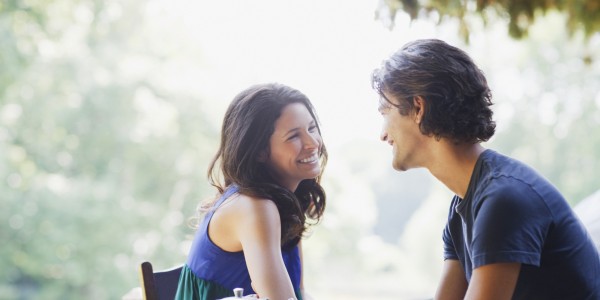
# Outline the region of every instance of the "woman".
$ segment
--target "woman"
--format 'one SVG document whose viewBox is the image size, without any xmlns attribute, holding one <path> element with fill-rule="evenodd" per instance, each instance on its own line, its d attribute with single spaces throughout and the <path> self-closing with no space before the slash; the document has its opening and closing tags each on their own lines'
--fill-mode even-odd
<svg viewBox="0 0 600 300">
<path fill-rule="evenodd" d="M 327 152 L 323 144 L 316 115 L 309 99 L 299 91 L 281 84 L 263 84 L 253 86 L 243 91 L 234 98 L 225 115 L 222 128 L 220 147 L 208 170 L 210 183 L 217 188 L 219 195 L 211 204 L 197 232 L 186 264 L 181 275 L 176 299 L 217 299 L 233 295 L 232 288 L 243 287 L 245 294 L 257 293 L 260 297 L 274 300 L 285 299 L 303 299 L 301 245 L 300 240 L 308 225 L 319 221 L 324 211 L 326 200 L 325 193 L 319 183 L 322 172 L 327 160 Z"/>
</svg>

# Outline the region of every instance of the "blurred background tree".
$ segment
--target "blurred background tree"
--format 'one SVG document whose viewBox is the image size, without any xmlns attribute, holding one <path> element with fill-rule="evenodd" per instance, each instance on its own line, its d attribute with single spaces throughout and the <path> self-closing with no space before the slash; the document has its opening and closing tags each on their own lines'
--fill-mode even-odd
<svg viewBox="0 0 600 300">
<path fill-rule="evenodd" d="M 0 249 L 0 299 L 117 299 L 126 291 L 137 284 L 136 265 L 143 258 L 154 257 L 158 266 L 169 266 L 184 260 L 185 252 L 179 246 L 189 232 L 184 226 L 197 202 L 184 200 L 202 198 L 205 160 L 199 161 L 214 145 L 216 126 L 205 122 L 197 97 L 164 88 L 170 66 L 163 60 L 177 43 L 157 47 L 170 37 L 141 35 L 136 28 L 145 26 L 144 1 L 82 1 L 60 0 L 56 1 L 3 1 L 0 5 L 0 140 L 1 166 L 0 170 L 2 201 L 0 235 L 3 245 Z"/>
<path fill-rule="evenodd" d="M 433 1 L 421 0 L 381 0 L 378 14 L 390 27 L 394 27 L 394 19 L 398 11 L 402 11 L 410 16 L 411 20 L 423 17 L 434 16 L 440 24 L 446 19 L 454 19 L 459 21 L 459 32 L 463 38 L 468 39 L 470 24 L 469 15 L 478 15 L 484 23 L 499 16 L 508 20 L 508 31 L 511 36 L 519 39 L 527 36 L 528 30 L 535 22 L 536 18 L 543 17 L 546 13 L 556 11 L 560 12 L 566 16 L 565 23 L 569 33 L 583 32 L 588 37 L 600 30 L 600 2 L 593 0 L 553 0 L 547 1 L 525 0 L 437 0 Z"/>
<path fill-rule="evenodd" d="M 499 86 L 494 91 L 495 98 L 506 108 L 505 100 L 515 101 L 510 106 L 510 119 L 502 128 L 493 144 L 506 153 L 517 156 L 531 164 L 554 183 L 567 195 L 570 202 L 575 204 L 600 187 L 594 175 L 595 169 L 599 167 L 596 151 L 600 145 L 600 135 L 595 134 L 598 117 L 598 80 L 600 73 L 594 61 L 598 59 L 598 33 L 600 29 L 600 2 L 595 0 L 564 1 L 506 0 L 500 1 L 478 0 L 442 0 L 438 1 L 400 0 L 381 0 L 376 14 L 377 18 L 392 28 L 396 22 L 395 18 L 399 12 L 408 15 L 411 21 L 422 19 L 436 23 L 440 26 L 457 25 L 457 34 L 463 38 L 466 49 L 472 36 L 495 30 L 499 22 L 507 25 L 507 35 L 517 40 L 489 41 L 487 52 L 478 60 L 493 65 L 495 49 L 492 45 L 512 44 L 514 49 L 520 52 L 510 67 L 501 66 L 487 74 L 492 79 L 510 70 L 512 76 L 519 79 L 516 83 L 518 95 L 506 95 L 506 86 Z M 491 84 L 509 81 L 491 80 Z M 531 133 L 515 135 L 514 132 Z M 530 127 L 537 123 L 535 130 Z M 580 141 L 586 139 L 585 146 Z"/>
<path fill-rule="evenodd" d="M 464 16 L 435 12 L 422 3 L 412 16 L 389 0 L 390 14 L 384 6 L 360 1 L 345 5 L 338 1 L 247 1 L 131 0 L 84 0 L 26 1 L 0 1 L 0 222 L 0 299 L 117 299 L 138 284 L 137 265 L 147 259 L 160 269 L 184 262 L 193 230 L 187 224 L 198 203 L 215 192 L 206 184 L 205 169 L 216 148 L 221 116 L 232 95 L 249 84 L 275 79 L 301 89 L 312 99 L 320 115 L 330 156 L 324 182 L 329 197 L 326 217 L 305 244 L 307 283 L 316 299 L 410 299 L 431 297 L 441 263 L 441 232 L 450 195 L 423 170 L 400 173 L 391 170 L 389 148 L 377 140 L 378 124 L 375 93 L 369 87 L 368 74 L 388 53 L 412 38 L 439 37 L 469 52 L 487 75 L 494 94 L 498 133 L 488 146 L 529 163 L 559 187 L 573 205 L 600 187 L 598 151 L 600 140 L 597 130 L 600 120 L 600 39 L 596 27 L 579 24 L 566 5 L 562 12 L 550 9 L 528 20 L 518 41 L 508 34 L 510 20 L 500 8 L 508 6 L 505 2 L 482 2 L 481 19 L 475 2 L 436 1 L 431 4 Z M 392 15 L 394 30 L 387 30 L 371 18 L 374 10 Z"/>
</svg>

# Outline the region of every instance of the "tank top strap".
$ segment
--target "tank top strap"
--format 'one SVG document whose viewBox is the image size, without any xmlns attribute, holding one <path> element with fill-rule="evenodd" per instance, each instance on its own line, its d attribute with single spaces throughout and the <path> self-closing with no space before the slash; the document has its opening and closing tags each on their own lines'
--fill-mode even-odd
<svg viewBox="0 0 600 300">
<path fill-rule="evenodd" d="M 239 191 L 239 187 L 236 185 L 230 185 L 230 186 L 226 188 L 226 189 L 222 195 L 215 203 L 213 206 L 214 209 L 218 208 L 221 204 L 233 194 Z"/>
<path fill-rule="evenodd" d="M 213 205 L 206 214 L 204 218 L 203 225 L 203 227 L 207 227 L 214 213 L 222 203 L 232 195 L 237 192 L 238 192 L 239 188 L 237 185 L 230 185 L 230 186 L 226 188 L 222 195 L 220 197 Z"/>
</svg>

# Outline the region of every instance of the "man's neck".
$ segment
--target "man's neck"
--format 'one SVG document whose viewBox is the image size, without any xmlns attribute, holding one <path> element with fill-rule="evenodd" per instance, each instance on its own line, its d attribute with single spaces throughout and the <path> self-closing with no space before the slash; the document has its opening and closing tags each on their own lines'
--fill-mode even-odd
<svg viewBox="0 0 600 300">
<path fill-rule="evenodd" d="M 434 149 L 431 162 L 427 167 L 431 174 L 444 184 L 454 193 L 461 198 L 465 197 L 475 165 L 480 155 L 486 149 L 479 144 L 465 144 L 457 145 L 443 139 L 438 141 Z"/>
</svg>

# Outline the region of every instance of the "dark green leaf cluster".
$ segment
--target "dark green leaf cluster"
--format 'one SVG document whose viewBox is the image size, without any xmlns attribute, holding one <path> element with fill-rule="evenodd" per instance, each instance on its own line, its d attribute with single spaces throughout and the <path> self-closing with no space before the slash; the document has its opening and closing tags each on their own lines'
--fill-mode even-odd
<svg viewBox="0 0 600 300">
<path fill-rule="evenodd" d="M 571 34 L 577 31 L 582 31 L 587 37 L 600 30 L 600 2 L 596 0 L 468 0 L 433 0 L 429 1 L 409 0 L 386 0 L 382 8 L 390 12 L 385 15 L 390 16 L 391 20 L 385 20 L 392 24 L 397 11 L 402 11 L 408 14 L 412 20 L 429 15 L 435 12 L 440 22 L 444 17 L 455 18 L 460 22 L 460 34 L 468 41 L 469 28 L 465 18 L 469 15 L 479 15 L 483 20 L 485 24 L 491 15 L 500 16 L 508 21 L 508 31 L 511 36 L 518 39 L 527 36 L 528 29 L 538 16 L 543 15 L 548 12 L 554 10 L 564 13 L 567 17 L 566 26 Z"/>
</svg>

